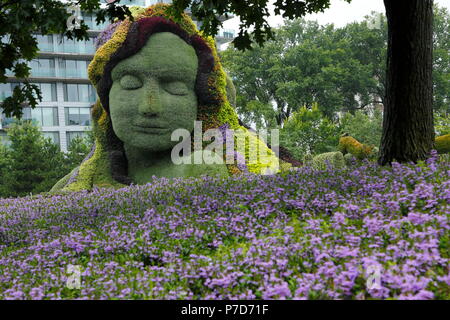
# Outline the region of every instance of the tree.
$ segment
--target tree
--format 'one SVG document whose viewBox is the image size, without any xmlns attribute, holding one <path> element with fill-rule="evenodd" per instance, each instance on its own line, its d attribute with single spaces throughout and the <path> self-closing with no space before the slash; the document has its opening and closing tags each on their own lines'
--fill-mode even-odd
<svg viewBox="0 0 450 320">
<path fill-rule="evenodd" d="M 60 151 L 59 146 L 55 145 L 49 138 L 45 139 L 37 127 L 31 121 L 16 121 L 8 130 L 9 141 L 12 143 L 7 147 L 0 145 L 0 197 L 24 196 L 31 193 L 36 194 L 49 191 L 56 182 L 71 171 L 74 167 L 78 166 L 90 150 L 90 146 L 81 138 L 75 139 L 71 146 L 71 150 L 66 154 Z"/>
<path fill-rule="evenodd" d="M 336 30 L 336 41 L 343 39 L 347 39 L 348 51 L 353 58 L 365 65 L 370 66 L 371 70 L 370 77 L 376 79 L 376 85 L 370 89 L 374 101 L 379 100 L 379 104 L 385 105 L 386 77 L 387 48 L 388 36 L 388 27 L 385 15 L 374 13 L 370 16 L 366 17 L 365 21 L 358 23 L 352 23 L 342 28 Z M 433 97 L 434 95 L 433 110 L 442 113 L 450 113 L 450 36 L 450 14 L 446 8 L 441 8 L 435 4 L 434 8 L 433 39 Z M 379 26 L 376 28 L 369 27 L 368 22 L 376 20 L 380 22 Z"/>
<path fill-rule="evenodd" d="M 252 50 L 241 52 L 231 48 L 221 54 L 222 59 L 225 67 L 230 74 L 236 87 L 236 111 L 245 123 L 254 123 L 259 127 L 274 127 L 281 124 L 284 113 L 288 113 L 284 101 L 278 97 L 276 91 L 278 79 L 278 74 L 276 71 L 279 67 L 279 56 L 281 52 L 280 48 L 277 43 L 268 43 L 263 47 L 256 47 Z M 275 110 L 272 104 L 275 100 L 278 108 Z"/>
<path fill-rule="evenodd" d="M 402 162 L 417 161 L 426 158 L 430 152 L 434 142 L 432 104 L 433 100 L 432 75 L 432 42 L 433 0 L 384 0 L 388 21 L 388 43 L 387 84 L 385 96 L 386 102 L 386 111 L 384 115 L 383 134 L 379 164 L 386 164 L 395 160 Z M 268 0 L 249 0 L 243 1 L 205 0 L 201 1 L 185 0 L 174 0 L 174 9 L 178 15 L 185 9 L 190 6 L 193 14 L 203 21 L 202 29 L 208 34 L 215 34 L 221 22 L 217 16 L 229 12 L 240 17 L 241 21 L 239 36 L 233 41 L 236 47 L 242 49 L 250 49 L 252 40 L 262 44 L 274 35 L 265 19 L 269 16 L 268 8 Z M 276 15 L 283 11 L 283 16 L 290 19 L 299 18 L 307 13 L 322 11 L 330 6 L 330 0 L 316 0 L 288 1 L 278 0 L 274 3 Z M 251 26 L 253 30 L 251 38 L 248 30 Z"/>
<path fill-rule="evenodd" d="M 8 167 L 10 163 L 9 154 L 7 148 L 2 144 L 0 144 L 0 197 L 1 197 L 7 194 L 6 182 L 5 179 L 8 169 Z"/>
<path fill-rule="evenodd" d="M 112 21 L 115 17 L 121 19 L 131 14 L 126 6 L 119 6 L 116 1 L 110 3 L 104 8 L 100 8 L 100 0 L 71 0 L 64 3 L 57 0 L 23 0 L 19 1 L 11 0 L 2 0 L 0 4 L 0 36 L 2 40 L 0 44 L 0 83 L 5 83 L 7 79 L 6 72 L 11 69 L 16 77 L 23 80 L 24 85 L 15 87 L 12 96 L 5 99 L 2 104 L 3 112 L 8 116 L 14 115 L 18 117 L 22 116 L 22 107 L 27 104 L 34 108 L 42 98 L 39 88 L 28 81 L 30 69 L 26 63 L 36 57 L 38 50 L 36 38 L 36 34 L 44 35 L 58 33 L 66 35 L 70 39 L 85 40 L 89 39 L 87 31 L 89 27 L 82 21 L 79 28 L 70 29 L 68 21 L 73 13 L 67 9 L 76 3 L 84 12 L 91 13 L 95 12 L 97 23 L 104 22 L 107 18 Z"/>
<path fill-rule="evenodd" d="M 450 114 L 450 36 L 450 12 L 444 8 L 440 8 L 436 6 L 434 10 L 435 14 L 434 19 L 433 56 L 434 54 L 433 63 L 433 82 L 434 96 L 433 109 L 438 112 Z"/>
<path fill-rule="evenodd" d="M 432 53 L 433 49 L 433 0 L 384 0 L 388 22 L 388 48 L 386 94 L 386 100 L 379 163 L 383 165 L 396 161 L 405 162 L 422 160 L 427 158 L 434 144 L 433 111 Z"/>
<path fill-rule="evenodd" d="M 321 112 L 331 119 L 337 119 L 337 112 L 353 111 L 363 108 L 375 100 L 373 93 L 378 82 L 372 75 L 372 65 L 353 57 L 351 50 L 351 40 L 344 36 L 331 25 L 321 27 L 315 22 L 308 22 L 301 19 L 291 21 L 286 21 L 286 25 L 276 31 L 276 37 L 268 42 L 262 47 L 255 46 L 251 49 L 243 52 L 231 47 L 222 54 L 222 61 L 233 80 L 237 89 L 237 111 L 244 120 L 252 122 L 258 126 L 262 123 L 267 126 L 275 124 L 281 126 L 283 121 L 302 106 L 312 107 L 314 103 L 318 103 Z"/>
<path fill-rule="evenodd" d="M 43 140 L 38 128 L 28 121 L 24 121 L 12 125 L 8 130 L 8 135 L 11 142 L 9 156 L 10 163 L 4 173 L 3 182 L 8 191 L 8 195 L 14 195 L 23 196 L 33 192 L 35 186 L 43 182 L 46 171 L 46 163 L 49 159 L 45 157 L 43 150 Z"/>
<path fill-rule="evenodd" d="M 389 32 L 388 67 L 386 94 L 386 108 L 380 161 L 381 165 L 396 160 L 401 162 L 423 160 L 432 148 L 433 140 L 432 129 L 433 125 L 432 102 L 432 0 L 384 0 L 388 18 Z M 30 60 L 36 56 L 37 48 L 32 32 L 44 34 L 53 33 L 66 33 L 70 38 L 73 34 L 67 31 L 66 21 L 69 15 L 65 10 L 65 6 L 54 0 L 31 1 L 25 0 L 20 2 L 4 0 L 0 5 L 0 36 L 9 35 L 9 43 L 1 45 L 0 58 L 0 82 L 5 82 L 5 69 L 12 69 L 17 77 L 28 77 L 29 69 L 20 59 Z M 238 36 L 233 42 L 238 49 L 250 49 L 252 41 L 262 44 L 274 36 L 267 20 L 270 14 L 268 8 L 268 0 L 245 0 L 241 1 L 227 0 L 173 0 L 173 14 L 180 18 L 183 11 L 190 6 L 193 15 L 202 21 L 202 30 L 211 35 L 217 34 L 220 24 L 220 15 L 234 14 L 240 17 L 241 23 Z M 289 19 L 299 18 L 308 13 L 324 11 L 330 4 L 330 0 L 311 0 L 293 1 L 275 0 L 275 13 Z M 37 105 L 32 93 L 39 96 L 37 88 L 25 81 L 23 89 L 15 89 L 12 98 L 2 103 L 6 114 L 21 115 L 21 102 L 28 100 L 31 106 Z M 100 9 L 98 0 L 78 0 L 82 10 L 89 12 L 98 10 L 97 21 L 104 21 L 105 15 L 122 18 L 130 14 L 128 9 L 115 6 L 114 2 L 105 10 Z M 86 38 L 86 24 L 73 32 L 77 39 Z M 402 123 L 398 122 L 401 117 L 406 120 Z M 410 50 L 401 48 L 406 45 Z M 399 72 L 399 77 L 394 77 Z"/>
<path fill-rule="evenodd" d="M 69 146 L 69 151 L 66 156 L 67 156 L 67 160 L 69 168 L 73 168 L 81 164 L 81 163 L 91 150 L 92 144 L 88 139 L 81 137 L 75 137 L 71 142 Z"/>
<path fill-rule="evenodd" d="M 305 155 L 310 154 L 314 155 L 335 150 L 339 140 L 339 128 L 323 115 L 316 104 L 310 109 L 304 106 L 295 112 L 286 120 L 282 130 L 280 132 L 280 143 L 291 152 L 295 159 L 303 159 Z"/>
<path fill-rule="evenodd" d="M 363 21 L 351 23 L 341 28 L 334 28 L 330 26 L 320 27 L 316 22 L 308 22 L 301 19 L 286 21 L 284 26 L 275 30 L 275 39 L 267 41 L 263 47 L 252 46 L 252 50 L 240 51 L 231 46 L 222 53 L 222 62 L 233 80 L 237 89 L 237 112 L 244 122 L 253 123 L 258 127 L 269 127 L 280 126 L 283 119 L 287 117 L 301 105 L 311 106 L 313 102 L 318 102 L 321 110 L 330 118 L 336 118 L 336 112 L 350 112 L 355 115 L 357 110 L 364 110 L 373 105 L 385 105 L 387 45 L 387 22 L 384 15 L 374 12 Z M 443 115 L 450 108 L 450 40 L 448 36 L 450 24 L 450 13 L 445 9 L 435 6 L 434 37 L 434 104 L 433 109 Z M 374 20 L 380 22 L 376 28 L 372 28 L 369 23 Z M 336 90 L 325 90 L 332 87 Z"/>
<path fill-rule="evenodd" d="M 366 145 L 371 145 L 375 146 L 379 148 L 381 139 L 382 131 L 382 112 L 376 109 L 373 115 L 369 115 L 362 111 L 358 111 L 353 114 L 349 113 L 344 114 L 340 120 L 340 133 L 346 133 L 360 142 Z"/>
<path fill-rule="evenodd" d="M 345 43 L 349 57 L 358 61 L 368 69 L 364 75 L 375 81 L 368 82 L 361 96 L 361 101 L 360 105 L 355 105 L 354 110 L 348 109 L 352 113 L 357 110 L 362 110 L 367 106 L 373 104 L 380 104 L 385 105 L 386 79 L 387 39 L 387 22 L 385 16 L 379 13 L 374 12 L 369 16 L 367 16 L 365 20 L 359 23 L 357 22 L 351 23 L 343 27 L 336 30 L 335 37 L 336 41 L 341 41 L 345 39 Z M 372 21 L 376 21 L 380 23 L 375 29 L 369 25 Z"/>
</svg>

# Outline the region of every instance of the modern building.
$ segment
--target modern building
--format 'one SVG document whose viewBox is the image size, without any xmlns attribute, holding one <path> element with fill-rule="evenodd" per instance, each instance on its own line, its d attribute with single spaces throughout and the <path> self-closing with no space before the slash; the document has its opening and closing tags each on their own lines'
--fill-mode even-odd
<svg viewBox="0 0 450 320">
<path fill-rule="evenodd" d="M 74 41 L 60 35 L 37 35 L 39 51 L 38 58 L 30 62 L 31 71 L 30 82 L 37 84 L 42 92 L 42 100 L 35 109 L 24 108 L 23 119 L 32 120 L 41 127 L 43 135 L 49 138 L 63 150 L 67 151 L 72 139 L 78 136 L 86 136 L 91 127 L 90 107 L 96 101 L 96 93 L 87 76 L 87 67 L 92 59 L 95 52 L 94 39 L 106 27 L 108 23 L 97 25 L 94 16 L 84 14 L 82 19 L 90 27 L 89 34 L 91 38 L 87 41 Z M 6 84 L 0 84 L 0 143 L 9 144 L 6 132 L 9 125 L 14 122 L 15 118 L 7 118 L 1 111 L 1 101 L 12 94 L 14 87 L 20 85 L 19 80 L 10 73 Z M 233 30 L 221 30 L 217 38 L 218 46 L 234 39 L 235 34 Z M 147 6 L 160 2 L 170 3 L 172 1 L 138 0 L 122 0 L 120 4 Z M 108 0 L 102 0 L 106 4 Z"/>
</svg>

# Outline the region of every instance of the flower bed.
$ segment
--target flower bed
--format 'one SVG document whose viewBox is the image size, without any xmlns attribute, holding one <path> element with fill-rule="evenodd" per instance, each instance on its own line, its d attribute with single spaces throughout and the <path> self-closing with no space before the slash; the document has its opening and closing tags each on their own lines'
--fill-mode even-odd
<svg viewBox="0 0 450 320">
<path fill-rule="evenodd" d="M 338 171 L 330 168 L 320 171 L 305 167 L 287 174 L 270 176 L 247 175 L 235 176 L 225 180 L 216 178 L 157 180 L 151 185 L 133 186 L 118 190 L 106 189 L 52 196 L 48 195 L 0 200 L 0 299 L 109 299 L 113 298 L 134 299 L 318 299 L 326 298 L 335 299 L 450 299 L 449 252 L 450 164 L 431 161 L 426 165 L 404 166 L 396 164 L 391 168 L 381 168 L 371 162 Z M 80 266 L 82 287 L 69 289 L 67 280 L 72 276 L 68 265 Z"/>
</svg>

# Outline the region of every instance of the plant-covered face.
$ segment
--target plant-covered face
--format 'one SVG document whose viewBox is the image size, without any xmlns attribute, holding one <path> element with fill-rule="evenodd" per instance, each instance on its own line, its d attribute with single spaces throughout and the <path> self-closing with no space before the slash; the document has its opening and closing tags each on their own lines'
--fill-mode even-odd
<svg viewBox="0 0 450 320">
<path fill-rule="evenodd" d="M 174 130 L 182 128 L 192 132 L 197 115 L 197 97 L 194 91 L 198 67 L 198 60 L 195 50 L 177 35 L 169 32 L 161 32 L 151 36 L 144 47 L 134 55 L 122 61 L 115 66 L 111 73 L 113 83 L 109 94 L 110 108 L 110 115 L 114 132 L 127 146 L 152 151 L 163 151 L 171 149 L 178 141 L 171 142 L 171 135 Z"/>
</svg>

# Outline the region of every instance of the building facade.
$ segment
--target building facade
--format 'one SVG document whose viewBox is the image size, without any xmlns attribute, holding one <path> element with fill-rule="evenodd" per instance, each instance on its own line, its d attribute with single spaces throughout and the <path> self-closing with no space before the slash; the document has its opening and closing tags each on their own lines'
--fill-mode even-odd
<svg viewBox="0 0 450 320">
<path fill-rule="evenodd" d="M 55 143 L 59 145 L 61 150 L 67 151 L 72 140 L 77 136 L 85 137 L 91 129 L 91 122 L 90 109 L 96 98 L 96 93 L 87 76 L 87 68 L 95 53 L 94 41 L 98 35 L 109 23 L 98 25 L 95 21 L 95 16 L 82 15 L 83 21 L 90 27 L 88 32 L 90 37 L 88 41 L 75 41 L 61 35 L 37 35 L 39 51 L 38 58 L 30 62 L 31 73 L 29 81 L 38 85 L 42 94 L 42 100 L 35 109 L 24 107 L 23 119 L 31 120 L 40 127 L 44 137 L 49 138 Z M 7 97 L 11 95 L 15 86 L 21 86 L 20 82 L 10 73 L 6 84 L 0 84 L 0 103 Z M 16 119 L 7 117 L 1 111 L 0 104 L 0 143 L 8 145 L 7 129 Z M 235 35 L 233 30 L 221 30 L 216 39 L 219 46 L 232 40 Z M 122 0 L 120 4 L 146 6 L 161 2 L 169 3 L 172 1 L 144 0 Z M 108 0 L 102 0 L 106 4 Z M 197 22 L 197 27 L 201 25 Z"/>
</svg>

